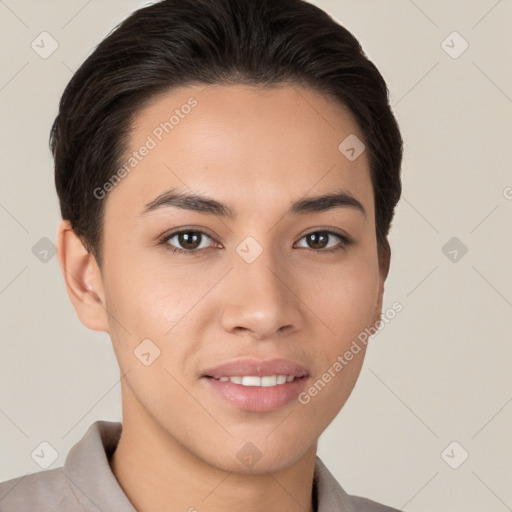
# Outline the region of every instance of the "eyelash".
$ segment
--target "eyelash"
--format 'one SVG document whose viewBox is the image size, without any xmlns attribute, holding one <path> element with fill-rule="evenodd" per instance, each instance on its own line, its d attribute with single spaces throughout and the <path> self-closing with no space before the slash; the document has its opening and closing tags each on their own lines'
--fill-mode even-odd
<svg viewBox="0 0 512 512">
<path fill-rule="evenodd" d="M 160 240 L 160 244 L 163 245 L 166 250 L 174 254 L 180 254 L 195 255 L 212 248 L 210 247 L 199 249 L 191 249 L 193 250 L 180 249 L 169 244 L 169 240 L 182 233 L 191 233 L 203 235 L 209 238 L 213 241 L 212 237 L 203 231 L 199 230 L 183 229 L 165 236 Z M 314 252 L 329 253 L 333 253 L 346 249 L 353 244 L 353 240 L 336 232 L 328 230 L 318 230 L 307 233 L 301 237 L 301 240 L 306 237 L 313 234 L 325 234 L 332 235 L 340 239 L 340 244 L 330 249 L 319 249 L 305 248 Z"/>
</svg>

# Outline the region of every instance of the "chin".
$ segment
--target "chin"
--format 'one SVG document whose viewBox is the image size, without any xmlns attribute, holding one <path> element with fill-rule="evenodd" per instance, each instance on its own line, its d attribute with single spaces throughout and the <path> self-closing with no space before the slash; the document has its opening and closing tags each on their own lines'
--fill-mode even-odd
<svg viewBox="0 0 512 512">
<path fill-rule="evenodd" d="M 314 445 L 306 446 L 302 449 L 293 435 L 290 435 L 286 438 L 295 441 L 288 446 L 286 442 L 282 442 L 278 444 L 280 440 L 271 443 L 243 442 L 233 440 L 223 453 L 204 453 L 202 457 L 205 462 L 211 466 L 223 471 L 243 475 L 255 475 L 280 472 L 287 469 L 298 461 L 307 454 L 308 450 L 312 449 L 314 455 L 316 452 Z M 235 446 L 239 447 L 236 449 L 232 448 Z"/>
</svg>

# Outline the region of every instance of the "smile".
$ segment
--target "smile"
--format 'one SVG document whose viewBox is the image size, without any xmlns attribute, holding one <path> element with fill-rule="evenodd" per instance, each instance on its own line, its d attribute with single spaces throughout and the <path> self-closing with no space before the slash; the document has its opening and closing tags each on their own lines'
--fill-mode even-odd
<svg viewBox="0 0 512 512">
<path fill-rule="evenodd" d="M 223 382 L 231 382 L 238 385 L 256 387 L 271 387 L 291 382 L 296 378 L 292 375 L 271 375 L 267 376 L 233 376 L 231 377 L 225 376 L 214 379 Z"/>
<path fill-rule="evenodd" d="M 298 395 L 302 392 L 309 379 L 309 372 L 305 366 L 288 359 L 271 359 L 263 360 L 251 358 L 244 358 L 227 361 L 217 366 L 204 369 L 201 373 L 202 380 L 217 399 L 221 399 L 222 403 L 239 410 L 255 412 L 270 412 L 285 406 L 297 400 Z"/>
</svg>

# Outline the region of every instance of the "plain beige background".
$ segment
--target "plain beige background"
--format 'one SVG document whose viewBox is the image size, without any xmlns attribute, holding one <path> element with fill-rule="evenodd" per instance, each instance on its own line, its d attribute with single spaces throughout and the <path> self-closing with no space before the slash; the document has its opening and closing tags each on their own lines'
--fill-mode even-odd
<svg viewBox="0 0 512 512">
<path fill-rule="evenodd" d="M 512 71 L 511 0 L 314 0 L 354 34 L 387 80 L 394 109 L 404 137 L 403 194 L 391 232 L 392 264 L 385 292 L 384 310 L 398 300 L 404 309 L 373 338 L 359 381 L 346 406 L 321 438 L 319 454 L 346 490 L 409 511 L 512 511 L 512 395 L 510 322 L 512 318 Z M 30 455 L 43 442 L 48 442 L 59 455 L 50 467 L 61 466 L 69 449 L 96 419 L 121 420 L 118 370 L 107 334 L 91 332 L 80 324 L 67 297 L 56 258 L 47 251 L 55 237 L 59 214 L 47 137 L 60 96 L 72 73 L 107 33 L 130 12 L 146 3 L 133 0 L 0 0 L 0 112 L 1 170 L 0 217 L 1 232 L 0 281 L 1 348 L 0 367 L 0 481 L 41 469 Z"/>
</svg>

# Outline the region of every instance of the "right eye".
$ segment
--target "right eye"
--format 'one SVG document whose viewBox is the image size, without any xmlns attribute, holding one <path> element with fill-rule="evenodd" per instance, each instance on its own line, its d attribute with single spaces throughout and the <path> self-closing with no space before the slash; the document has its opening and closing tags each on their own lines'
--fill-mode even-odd
<svg viewBox="0 0 512 512">
<path fill-rule="evenodd" d="M 208 241 L 212 241 L 212 238 L 204 232 L 196 230 L 181 230 L 172 233 L 163 239 L 162 243 L 167 245 L 167 249 L 174 253 L 176 252 L 181 253 L 192 253 L 201 251 L 201 250 L 209 248 Z"/>
</svg>

